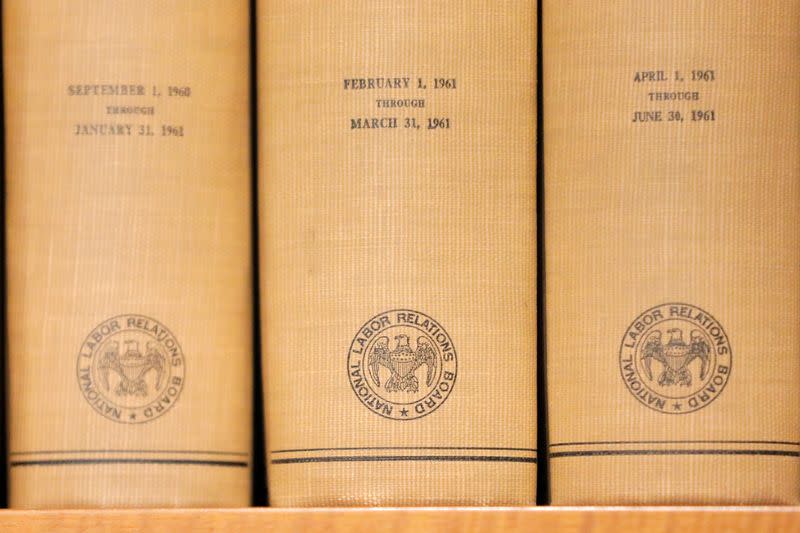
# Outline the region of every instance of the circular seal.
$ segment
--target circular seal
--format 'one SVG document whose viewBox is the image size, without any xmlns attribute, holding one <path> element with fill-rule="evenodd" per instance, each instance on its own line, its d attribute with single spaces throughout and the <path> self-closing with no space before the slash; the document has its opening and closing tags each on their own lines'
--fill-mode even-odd
<svg viewBox="0 0 800 533">
<path fill-rule="evenodd" d="M 160 417 L 175 405 L 184 385 L 185 364 L 184 355 L 178 342 L 170 330 L 157 320 L 142 315 L 130 314 L 110 318 L 94 328 L 81 345 L 77 363 L 77 375 L 79 388 L 85 399 L 94 410 L 109 419 L 121 423 L 144 423 Z"/>
<path fill-rule="evenodd" d="M 696 411 L 708 405 L 721 394 L 731 375 L 732 351 L 728 337 L 721 325 L 714 317 L 699 307 L 683 303 L 667 303 L 649 309 L 640 314 L 628 328 L 623 337 L 619 352 L 619 362 L 622 379 L 629 391 L 644 405 L 659 412 L 673 414 L 683 414 Z"/>
<path fill-rule="evenodd" d="M 405 309 L 385 312 L 370 319 L 359 329 L 350 346 L 348 353 L 347 369 L 349 381 L 356 396 L 370 411 L 391 420 L 409 420 L 423 417 L 438 409 L 451 394 L 457 376 L 457 357 L 454 345 L 449 335 L 437 321 L 422 312 Z"/>
</svg>

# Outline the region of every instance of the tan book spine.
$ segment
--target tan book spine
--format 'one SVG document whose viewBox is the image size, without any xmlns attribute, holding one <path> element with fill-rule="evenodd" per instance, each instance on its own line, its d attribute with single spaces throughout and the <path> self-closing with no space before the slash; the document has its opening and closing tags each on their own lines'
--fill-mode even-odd
<svg viewBox="0 0 800 533">
<path fill-rule="evenodd" d="M 800 241 L 800 0 L 553 1 L 543 0 L 543 26 L 547 368 L 551 490 L 553 504 L 784 504 L 800 502 Z"/>
<path fill-rule="evenodd" d="M 378 0 L 314 1 L 260 0 L 258 10 L 260 188 L 264 343 L 269 495 L 275 506 L 347 505 L 532 504 L 535 500 L 535 74 L 536 8 L 531 0 L 446 2 Z"/>
<path fill-rule="evenodd" d="M 9 472 L 12 508 L 245 506 L 250 500 L 252 354 L 251 293 L 248 1 L 169 2 L 164 0 L 6 0 L 3 4 L 7 162 L 8 312 L 9 324 Z"/>
</svg>

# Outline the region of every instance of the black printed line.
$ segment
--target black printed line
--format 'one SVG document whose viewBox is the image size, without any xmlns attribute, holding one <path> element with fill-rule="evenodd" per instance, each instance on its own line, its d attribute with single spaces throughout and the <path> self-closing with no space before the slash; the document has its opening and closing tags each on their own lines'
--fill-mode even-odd
<svg viewBox="0 0 800 533">
<path fill-rule="evenodd" d="M 523 463 L 537 463 L 536 458 L 526 457 L 500 456 L 329 456 L 327 457 L 313 457 L 295 458 L 275 459 L 271 460 L 272 464 L 330 463 L 331 462 L 404 462 L 413 461 L 448 462 L 500 462 Z"/>
<path fill-rule="evenodd" d="M 82 454 L 88 453 L 95 454 L 103 454 L 107 453 L 112 454 L 172 454 L 195 455 L 211 455 L 228 456 L 249 457 L 250 453 L 244 452 L 210 451 L 194 450 L 137 450 L 127 449 L 123 450 L 119 449 L 96 449 L 92 450 L 53 450 L 31 451 L 24 451 L 10 452 L 8 456 L 35 455 Z"/>
<path fill-rule="evenodd" d="M 422 447 L 351 447 L 329 448 L 290 449 L 282 450 L 274 450 L 269 453 L 273 454 L 311 452 L 336 451 L 383 450 L 445 450 L 468 451 L 515 451 L 531 453 L 536 453 L 537 449 L 521 448 L 489 447 L 454 447 L 424 446 Z"/>
<path fill-rule="evenodd" d="M 605 450 L 562 452 L 555 452 L 548 454 L 551 459 L 565 457 L 619 456 L 674 455 L 726 455 L 749 456 L 775 456 L 800 457 L 800 452 L 796 451 L 764 450 L 729 450 L 719 449 L 711 450 L 707 449 L 683 450 Z"/>
<path fill-rule="evenodd" d="M 549 448 L 564 446 L 612 445 L 639 444 L 754 444 L 773 445 L 800 446 L 800 442 L 760 440 L 631 440 L 629 441 L 604 441 L 570 442 L 549 444 Z"/>
<path fill-rule="evenodd" d="M 79 465 L 106 464 L 148 464 L 171 465 L 190 465 L 244 468 L 248 466 L 248 462 L 236 461 L 213 461 L 182 459 L 102 459 L 69 459 L 47 460 L 14 461 L 10 462 L 10 467 L 43 466 Z"/>
</svg>

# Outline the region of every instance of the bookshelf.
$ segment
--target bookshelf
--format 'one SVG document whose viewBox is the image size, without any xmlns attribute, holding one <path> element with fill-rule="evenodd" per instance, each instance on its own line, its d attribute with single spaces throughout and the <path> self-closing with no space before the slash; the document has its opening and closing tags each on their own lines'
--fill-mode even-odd
<svg viewBox="0 0 800 533">
<path fill-rule="evenodd" d="M 221 510 L 216 509 L 128 510 L 0 511 L 0 531 L 7 533 L 60 533 L 141 532 L 154 533 L 266 532 L 375 533 L 471 532 L 484 531 L 521 532 L 535 531 L 639 533 L 732 531 L 736 532 L 783 531 L 800 529 L 800 507 L 584 507 L 576 508 L 554 507 L 524 508 L 456 508 L 280 509 L 260 508 Z"/>
</svg>

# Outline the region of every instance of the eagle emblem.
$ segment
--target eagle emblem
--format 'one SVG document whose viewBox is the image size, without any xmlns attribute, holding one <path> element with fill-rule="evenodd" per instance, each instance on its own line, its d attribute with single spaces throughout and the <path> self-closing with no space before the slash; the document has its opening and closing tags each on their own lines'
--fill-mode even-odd
<svg viewBox="0 0 800 533">
<path fill-rule="evenodd" d="M 112 340 L 106 344 L 105 348 L 98 361 L 97 368 L 101 383 L 108 392 L 111 388 L 109 378 L 112 371 L 119 376 L 120 380 L 114 391 L 119 396 L 148 396 L 148 387 L 145 377 L 150 371 L 156 371 L 155 389 L 159 390 L 166 371 L 166 359 L 159 349 L 156 342 L 146 342 L 146 354 L 142 354 L 139 350 L 139 342 L 131 340 L 125 341 L 125 353 L 120 357 L 119 341 Z"/>
<path fill-rule="evenodd" d="M 690 342 L 686 343 L 683 339 L 683 331 L 677 327 L 665 331 L 670 337 L 666 344 L 662 343 L 662 332 L 658 330 L 653 331 L 646 339 L 642 351 L 641 359 L 647 378 L 652 381 L 653 377 L 652 361 L 657 360 L 663 367 L 657 381 L 658 385 L 663 386 L 677 385 L 689 387 L 692 383 L 692 374 L 688 366 L 696 359 L 701 359 L 700 380 L 704 380 L 708 373 L 711 348 L 700 330 L 692 330 L 690 334 Z"/>
<path fill-rule="evenodd" d="M 389 392 L 402 391 L 416 393 L 419 389 L 419 382 L 415 372 L 424 364 L 427 368 L 425 382 L 428 387 L 432 385 L 436 376 L 437 364 L 437 354 L 427 337 L 421 335 L 417 338 L 416 351 L 411 348 L 409 335 L 401 334 L 394 337 L 396 344 L 395 348 L 390 351 L 389 346 L 389 337 L 383 336 L 377 339 L 369 355 L 368 366 L 370 375 L 377 386 L 381 387 L 380 374 L 380 368 L 385 366 L 392 374 L 383 387 Z"/>
</svg>

